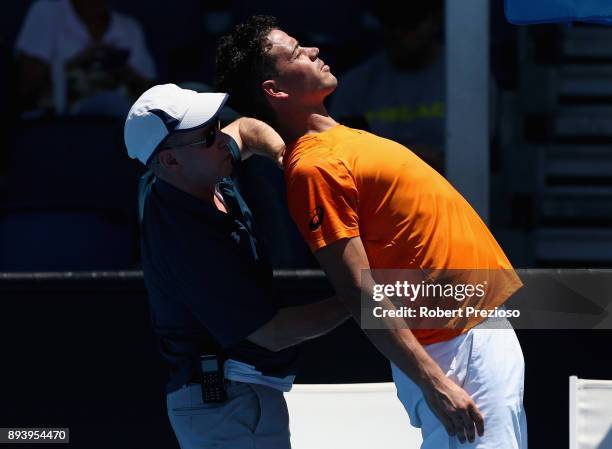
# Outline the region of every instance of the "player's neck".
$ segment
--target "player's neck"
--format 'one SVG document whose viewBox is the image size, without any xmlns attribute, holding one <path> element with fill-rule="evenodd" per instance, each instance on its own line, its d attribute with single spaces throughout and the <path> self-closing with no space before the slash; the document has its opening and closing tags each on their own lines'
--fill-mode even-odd
<svg viewBox="0 0 612 449">
<path fill-rule="evenodd" d="M 277 129 L 284 141 L 288 143 L 293 142 L 303 136 L 309 134 L 319 133 L 330 129 L 338 124 L 328 113 L 324 106 L 320 105 L 319 107 L 299 110 L 291 110 L 279 112 L 277 115 L 279 117 Z"/>
</svg>

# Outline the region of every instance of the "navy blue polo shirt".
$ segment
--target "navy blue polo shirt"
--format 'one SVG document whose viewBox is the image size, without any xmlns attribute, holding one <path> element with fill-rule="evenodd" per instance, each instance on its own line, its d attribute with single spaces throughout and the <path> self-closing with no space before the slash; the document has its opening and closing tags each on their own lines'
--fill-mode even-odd
<svg viewBox="0 0 612 449">
<path fill-rule="evenodd" d="M 218 185 L 228 209 L 228 214 L 220 212 L 213 204 L 200 200 L 160 179 L 154 179 L 143 204 L 142 231 L 142 263 L 154 330 L 159 338 L 162 355 L 172 369 L 166 392 L 174 391 L 197 376 L 198 355 L 202 353 L 219 352 L 226 357 L 253 365 L 265 375 L 281 377 L 294 373 L 296 350 L 292 348 L 277 352 L 269 351 L 246 340 L 248 336 L 272 319 L 279 309 L 285 305 L 274 290 L 272 270 L 262 254 L 253 231 L 252 215 L 230 178 L 226 178 Z"/>
</svg>

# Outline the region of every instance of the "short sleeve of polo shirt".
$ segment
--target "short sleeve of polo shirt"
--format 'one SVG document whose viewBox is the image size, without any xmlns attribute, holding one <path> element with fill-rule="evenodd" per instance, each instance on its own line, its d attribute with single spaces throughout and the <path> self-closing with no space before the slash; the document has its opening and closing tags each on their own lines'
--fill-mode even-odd
<svg viewBox="0 0 612 449">
<path fill-rule="evenodd" d="M 291 170 L 287 177 L 287 193 L 290 213 L 304 239 L 313 252 L 344 238 L 352 238 L 360 235 L 358 220 L 358 194 L 354 179 L 342 161 L 338 159 L 317 161 L 313 163 L 303 164 Z"/>
</svg>

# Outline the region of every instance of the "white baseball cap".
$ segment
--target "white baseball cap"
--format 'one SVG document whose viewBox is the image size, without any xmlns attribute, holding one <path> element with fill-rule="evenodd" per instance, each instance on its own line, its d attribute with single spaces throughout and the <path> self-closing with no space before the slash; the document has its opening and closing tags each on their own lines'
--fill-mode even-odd
<svg viewBox="0 0 612 449">
<path fill-rule="evenodd" d="M 219 114 L 228 97 L 226 93 L 199 93 L 195 91 L 181 88 L 174 84 L 155 85 L 143 93 L 132 106 L 127 116 L 124 129 L 124 140 L 130 157 L 146 164 L 151 156 L 166 136 L 172 132 L 183 130 L 190 130 L 206 125 Z"/>
</svg>

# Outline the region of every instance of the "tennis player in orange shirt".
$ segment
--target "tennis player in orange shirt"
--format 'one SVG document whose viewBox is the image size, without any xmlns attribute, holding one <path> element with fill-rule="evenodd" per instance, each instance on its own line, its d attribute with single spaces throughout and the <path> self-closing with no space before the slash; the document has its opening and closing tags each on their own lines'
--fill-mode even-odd
<svg viewBox="0 0 612 449">
<path fill-rule="evenodd" d="M 405 147 L 367 132 L 342 126 L 329 116 L 323 102 L 336 88 L 337 80 L 314 47 L 306 47 L 280 29 L 272 16 L 254 16 L 220 41 L 217 57 L 217 88 L 230 94 L 239 112 L 264 120 L 273 126 L 287 143 L 284 164 L 290 212 L 300 231 L 334 286 L 338 297 L 359 321 L 363 297 L 373 298 L 374 280 L 368 269 L 461 270 L 479 270 L 496 273 L 492 288 L 481 307 L 487 309 L 502 305 L 521 285 L 508 260 L 486 226 L 469 204 L 445 179 Z M 390 361 L 399 397 L 407 411 L 412 424 L 421 429 L 424 449 L 441 449 L 455 447 L 457 437 L 466 447 L 482 449 L 527 448 L 526 416 L 523 407 L 524 362 L 516 335 L 507 322 L 502 323 L 505 329 L 490 329 L 473 320 L 460 328 L 410 329 L 388 317 L 383 319 L 384 329 L 364 329 L 370 340 Z"/>
</svg>

